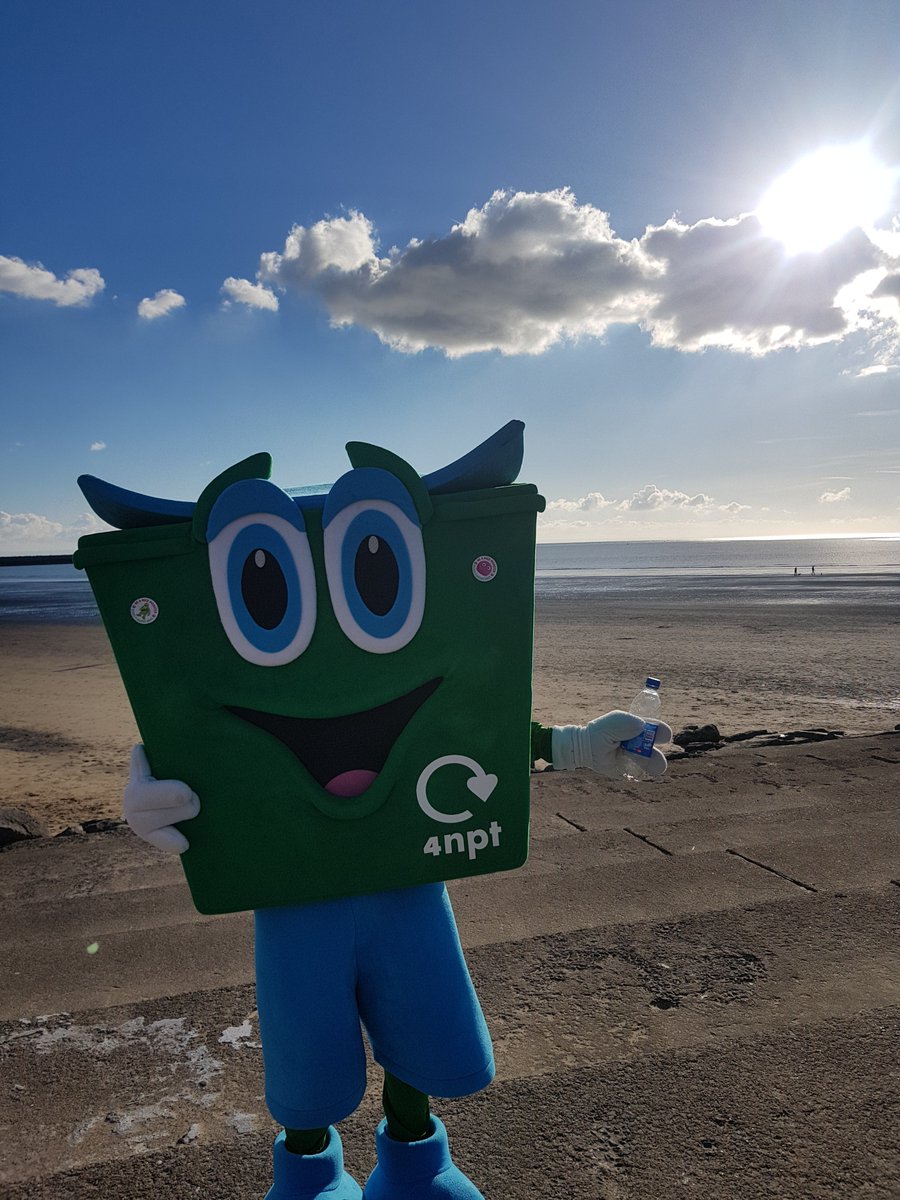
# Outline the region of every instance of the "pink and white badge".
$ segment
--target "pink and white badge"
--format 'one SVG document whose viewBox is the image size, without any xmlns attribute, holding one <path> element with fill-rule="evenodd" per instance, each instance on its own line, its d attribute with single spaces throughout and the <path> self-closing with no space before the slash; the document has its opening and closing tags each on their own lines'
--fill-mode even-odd
<svg viewBox="0 0 900 1200">
<path fill-rule="evenodd" d="M 472 566 L 472 572 L 476 579 L 483 582 L 488 582 L 492 580 L 496 577 L 498 570 L 498 566 L 496 561 L 493 557 L 486 555 L 481 555 L 474 560 Z"/>
</svg>

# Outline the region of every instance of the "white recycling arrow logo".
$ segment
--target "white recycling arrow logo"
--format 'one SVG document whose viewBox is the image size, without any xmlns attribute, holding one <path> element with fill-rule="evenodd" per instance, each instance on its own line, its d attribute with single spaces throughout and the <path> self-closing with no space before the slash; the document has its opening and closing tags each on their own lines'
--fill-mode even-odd
<svg viewBox="0 0 900 1200">
<path fill-rule="evenodd" d="M 488 773 L 472 758 L 461 755 L 445 755 L 434 760 L 425 767 L 417 780 L 416 794 L 418 803 L 423 812 L 432 819 L 444 823 L 460 823 L 470 819 L 473 815 L 470 810 L 450 814 L 439 811 L 432 806 L 427 795 L 427 785 L 432 775 L 441 768 L 447 765 L 461 765 L 472 771 L 472 776 L 466 781 L 468 789 L 483 802 L 487 801 L 497 786 L 498 780 L 497 775 Z"/>
</svg>

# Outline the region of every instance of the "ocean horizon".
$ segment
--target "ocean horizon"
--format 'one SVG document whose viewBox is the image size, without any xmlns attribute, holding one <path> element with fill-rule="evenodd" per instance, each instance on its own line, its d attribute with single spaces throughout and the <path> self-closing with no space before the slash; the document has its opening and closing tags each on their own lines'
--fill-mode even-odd
<svg viewBox="0 0 900 1200">
<path fill-rule="evenodd" d="M 539 543 L 536 552 L 535 589 L 538 600 L 606 594 L 620 599 L 631 593 L 635 598 L 665 589 L 675 599 L 731 602 L 810 604 L 841 603 L 896 604 L 900 596 L 900 536 L 871 536 L 828 538 Z M 57 622 L 97 622 L 100 618 L 85 575 L 67 563 L 20 565 L 0 567 L 0 621 Z"/>
</svg>

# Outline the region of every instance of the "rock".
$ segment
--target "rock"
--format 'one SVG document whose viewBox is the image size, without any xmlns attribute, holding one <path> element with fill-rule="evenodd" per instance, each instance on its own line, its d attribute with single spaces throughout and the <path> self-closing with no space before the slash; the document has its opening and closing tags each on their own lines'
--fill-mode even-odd
<svg viewBox="0 0 900 1200">
<path fill-rule="evenodd" d="M 0 849 L 15 842 L 37 838 L 46 837 L 48 832 L 41 822 L 23 810 L 15 808 L 0 807 Z"/>
<path fill-rule="evenodd" d="M 729 743 L 744 742 L 759 739 L 755 744 L 760 748 L 803 744 L 831 740 L 844 736 L 843 731 L 817 727 L 793 730 L 785 733 L 772 733 L 764 729 L 755 729 L 724 736 L 715 724 L 710 723 L 702 725 L 687 725 L 673 737 L 673 744 L 682 747 L 687 754 L 696 754 L 719 748 Z"/>
<path fill-rule="evenodd" d="M 717 726 L 713 724 L 707 724 L 699 727 L 696 733 L 696 740 L 718 742 L 722 740 L 720 732 Z"/>
<path fill-rule="evenodd" d="M 705 741 L 690 742 L 685 748 L 684 746 L 685 754 L 690 755 L 698 754 L 707 751 L 720 748 L 722 744 L 721 742 Z"/>
<path fill-rule="evenodd" d="M 672 742 L 675 745 L 684 747 L 695 739 L 695 734 L 698 726 L 694 725 L 692 726 L 687 726 L 673 735 Z"/>
<path fill-rule="evenodd" d="M 791 731 L 787 736 L 806 741 L 814 741 L 833 740 L 844 735 L 844 731 L 840 730 L 828 730 L 819 728 Z"/>
<path fill-rule="evenodd" d="M 712 724 L 706 724 L 701 726 L 691 725 L 687 726 L 673 737 L 674 744 L 687 748 L 695 743 L 706 742 L 717 744 L 722 740 L 718 727 Z"/>
<path fill-rule="evenodd" d="M 60 831 L 56 836 L 60 837 L 79 836 L 92 833 L 104 832 L 120 828 L 126 824 L 123 819 L 97 818 L 95 819 L 88 819 L 80 823 L 69 826 Z"/>
<path fill-rule="evenodd" d="M 798 745 L 837 739 L 844 736 L 843 731 L 812 729 L 798 730 L 774 735 L 766 740 L 756 743 L 761 748 L 777 746 L 783 746 Z"/>
<path fill-rule="evenodd" d="M 111 830 L 120 828 L 125 825 L 124 820 L 120 819 L 101 818 L 97 819 L 91 819 L 81 822 L 81 828 L 86 833 L 90 833 L 105 832 Z"/>
</svg>

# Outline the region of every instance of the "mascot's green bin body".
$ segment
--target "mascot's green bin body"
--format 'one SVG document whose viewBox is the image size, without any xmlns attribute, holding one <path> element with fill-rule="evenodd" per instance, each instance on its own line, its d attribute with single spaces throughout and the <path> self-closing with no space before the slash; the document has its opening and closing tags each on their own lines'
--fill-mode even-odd
<svg viewBox="0 0 900 1200">
<path fill-rule="evenodd" d="M 390 452 L 356 442 L 347 446 L 353 469 L 329 488 L 289 494 L 268 481 L 270 458 L 258 454 L 214 479 L 195 505 L 145 498 L 87 478 L 81 482 L 97 510 L 120 530 L 81 538 L 75 561 L 90 579 L 155 777 L 185 780 L 201 799 L 200 815 L 190 822 L 190 847 L 182 859 L 195 904 L 206 914 L 301 903 L 515 868 L 527 857 L 528 835 L 535 520 L 544 503 L 532 485 L 512 484 L 520 464 L 522 425 L 513 421 L 470 455 L 424 479 Z"/>
</svg>

